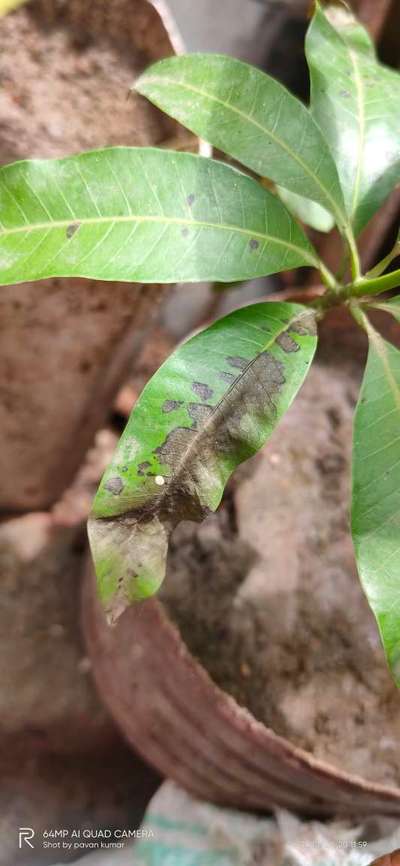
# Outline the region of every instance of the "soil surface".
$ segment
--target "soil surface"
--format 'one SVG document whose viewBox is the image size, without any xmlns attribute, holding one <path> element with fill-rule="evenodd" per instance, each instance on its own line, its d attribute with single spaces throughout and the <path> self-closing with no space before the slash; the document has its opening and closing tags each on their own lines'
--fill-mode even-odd
<svg viewBox="0 0 400 866">
<path fill-rule="evenodd" d="M 47 2 L 48 12 L 46 16 L 46 5 L 37 0 L 0 21 L 0 161 L 4 163 L 27 157 L 61 157 L 81 150 L 110 145 L 142 145 L 161 142 L 168 136 L 166 124 L 159 113 L 140 96 L 128 93 L 134 79 L 147 63 L 135 48 L 113 44 L 104 23 L 104 33 L 91 35 L 80 20 L 75 28 L 69 18 L 59 12 L 53 21 L 52 9 L 63 9 L 63 3 Z M 92 4 L 101 10 L 102 2 Z M 71 2 L 69 6 L 79 8 L 79 4 Z"/>
<path fill-rule="evenodd" d="M 400 698 L 387 669 L 374 619 L 358 582 L 349 530 L 348 506 L 350 487 L 351 426 L 360 375 L 360 365 L 346 358 L 336 370 L 321 355 L 295 402 L 262 452 L 236 474 L 221 510 L 201 524 L 183 523 L 175 533 L 170 553 L 168 577 L 161 596 L 192 652 L 206 667 L 214 681 L 274 731 L 323 760 L 375 782 L 400 785 Z"/>
</svg>

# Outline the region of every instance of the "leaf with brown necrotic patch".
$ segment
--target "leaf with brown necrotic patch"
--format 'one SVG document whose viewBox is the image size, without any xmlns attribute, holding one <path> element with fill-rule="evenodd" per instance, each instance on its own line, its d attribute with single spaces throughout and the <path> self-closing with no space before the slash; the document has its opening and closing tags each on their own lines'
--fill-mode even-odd
<svg viewBox="0 0 400 866">
<path fill-rule="evenodd" d="M 314 312 L 296 304 L 282 303 L 260 303 L 235 311 L 188 341 L 174 352 L 146 386 L 133 411 L 112 462 L 103 478 L 95 500 L 89 531 L 101 597 L 111 619 L 118 617 L 130 602 L 152 595 L 163 581 L 169 534 L 182 519 L 201 520 L 219 505 L 226 482 L 238 464 L 253 455 L 263 446 L 303 382 L 316 348 Z"/>
</svg>

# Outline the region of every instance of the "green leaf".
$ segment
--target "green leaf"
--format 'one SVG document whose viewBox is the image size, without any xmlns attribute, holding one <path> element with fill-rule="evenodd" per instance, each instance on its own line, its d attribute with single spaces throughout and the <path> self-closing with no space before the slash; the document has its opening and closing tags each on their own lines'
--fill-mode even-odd
<svg viewBox="0 0 400 866">
<path fill-rule="evenodd" d="M 324 12 L 318 4 L 306 40 L 306 51 L 311 77 L 311 107 L 313 115 L 331 148 L 338 170 L 349 218 L 357 234 L 361 230 L 400 180 L 400 75 L 377 62 L 372 45 L 366 32 L 346 8 L 331 6 Z"/>
<path fill-rule="evenodd" d="M 377 303 L 370 305 L 375 308 L 386 312 L 391 314 L 400 323 L 400 295 L 382 302 Z"/>
<path fill-rule="evenodd" d="M 230 167 L 195 155 L 148 148 L 109 148 L 59 160 L 20 162 L 0 169 L 0 285 L 55 276 L 79 276 L 112 281 L 164 282 L 210 280 L 229 281 L 260 276 L 304 265 L 318 265 L 317 257 L 308 240 L 281 203 L 252 179 Z"/>
<path fill-rule="evenodd" d="M 105 474 L 94 502 L 93 515 L 89 523 L 89 533 L 102 601 L 112 620 L 118 617 L 130 602 L 149 596 L 157 590 L 164 577 L 169 534 L 182 519 L 200 520 L 219 505 L 226 482 L 236 466 L 261 448 L 294 398 L 306 375 L 316 348 L 314 312 L 298 304 L 267 302 L 245 307 L 223 318 L 179 347 L 147 384 L 132 413 L 113 460 Z"/>
<path fill-rule="evenodd" d="M 353 452 L 353 477 L 352 532 L 359 572 L 367 597 L 378 623 L 388 661 L 397 682 L 400 687 L 400 352 L 380 336 L 369 324 L 368 326 L 370 344 L 367 364 L 355 416 Z"/>
<path fill-rule="evenodd" d="M 343 198 L 336 168 L 327 144 L 307 108 L 279 83 L 259 70 L 240 61 L 221 55 L 194 54 L 166 59 L 155 64 L 136 81 L 135 88 L 163 110 L 178 120 L 191 130 L 259 174 L 296 193 L 319 203 L 333 214 L 341 226 L 346 221 Z"/>
<path fill-rule="evenodd" d="M 327 210 L 317 203 L 296 194 L 282 187 L 277 186 L 277 193 L 290 212 L 303 223 L 318 231 L 327 233 L 331 231 L 335 224 L 334 218 Z"/>
</svg>

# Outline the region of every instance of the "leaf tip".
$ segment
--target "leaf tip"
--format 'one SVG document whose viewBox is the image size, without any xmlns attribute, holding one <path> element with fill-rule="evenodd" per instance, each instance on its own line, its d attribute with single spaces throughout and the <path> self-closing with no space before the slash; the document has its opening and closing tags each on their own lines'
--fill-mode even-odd
<svg viewBox="0 0 400 866">
<path fill-rule="evenodd" d="M 88 524 L 88 534 L 97 580 L 98 595 L 109 625 L 114 625 L 126 610 L 133 604 L 144 600 L 154 595 L 160 587 L 165 575 L 169 529 L 156 518 L 143 523 L 126 515 L 108 519 L 90 518 Z"/>
</svg>

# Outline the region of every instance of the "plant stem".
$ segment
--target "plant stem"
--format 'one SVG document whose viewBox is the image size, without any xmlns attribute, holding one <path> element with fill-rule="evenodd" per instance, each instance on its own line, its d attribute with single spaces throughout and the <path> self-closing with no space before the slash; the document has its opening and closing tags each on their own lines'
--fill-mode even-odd
<svg viewBox="0 0 400 866">
<path fill-rule="evenodd" d="M 329 290 L 336 291 L 339 289 L 339 285 L 334 275 L 327 267 L 322 260 L 319 260 L 318 267 L 322 281 L 326 285 Z"/>
<path fill-rule="evenodd" d="M 346 231 L 346 237 L 349 248 L 350 256 L 351 273 L 352 275 L 353 283 L 356 283 L 361 277 L 361 267 L 359 255 L 357 245 L 353 234 L 351 230 Z"/>
<path fill-rule="evenodd" d="M 365 314 L 359 305 L 354 303 L 354 304 L 350 303 L 349 306 L 350 311 L 354 319 L 361 328 L 368 333 L 368 326 L 369 322 Z"/>
<path fill-rule="evenodd" d="M 347 287 L 348 291 L 348 297 L 353 297 L 357 298 L 366 295 L 372 295 L 379 294 L 386 291 L 400 287 L 400 270 L 397 270 L 390 273 L 371 279 L 367 276 L 358 280 L 355 284 Z"/>
</svg>

